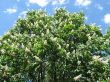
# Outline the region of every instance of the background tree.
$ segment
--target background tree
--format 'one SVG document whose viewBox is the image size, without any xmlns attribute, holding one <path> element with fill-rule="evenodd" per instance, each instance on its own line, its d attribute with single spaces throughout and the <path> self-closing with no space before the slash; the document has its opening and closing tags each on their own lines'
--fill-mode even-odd
<svg viewBox="0 0 110 82">
<path fill-rule="evenodd" d="M 110 59 L 109 61 L 110 55 L 109 57 L 110 51 L 110 44 L 109 29 L 106 35 L 103 35 L 97 26 L 85 24 L 84 19 L 84 15 L 82 12 L 76 13 L 71 13 L 61 8 L 56 10 L 54 14 L 50 16 L 46 14 L 47 13 L 41 10 L 37 11 L 29 11 L 27 14 L 25 19 L 19 18 L 17 22 L 4 36 L 0 38 L 0 82 L 98 82 L 96 81 L 109 82 L 110 80 Z"/>
</svg>

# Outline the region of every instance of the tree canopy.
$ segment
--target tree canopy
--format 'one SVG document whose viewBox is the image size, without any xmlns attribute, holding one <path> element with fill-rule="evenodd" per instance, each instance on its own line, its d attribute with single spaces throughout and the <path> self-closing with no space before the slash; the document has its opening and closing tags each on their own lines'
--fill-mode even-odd
<svg viewBox="0 0 110 82">
<path fill-rule="evenodd" d="M 0 38 L 0 82 L 110 82 L 110 34 L 110 30 L 105 34 L 106 35 L 102 34 L 98 26 L 91 24 L 92 25 L 86 24 L 85 24 L 84 20 L 85 18 L 83 13 L 82 12 L 76 13 L 71 13 L 64 9 L 60 8 L 61 9 L 57 9 L 53 15 L 48 15 L 45 11 L 41 10 L 36 11 L 34 10 L 30 11 L 26 14 L 26 18 L 19 18 L 16 23 L 4 36 Z"/>
</svg>

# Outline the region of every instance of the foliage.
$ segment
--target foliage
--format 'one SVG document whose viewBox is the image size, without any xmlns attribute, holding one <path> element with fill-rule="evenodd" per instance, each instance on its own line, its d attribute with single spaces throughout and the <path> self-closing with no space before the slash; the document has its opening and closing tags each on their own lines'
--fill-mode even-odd
<svg viewBox="0 0 110 82">
<path fill-rule="evenodd" d="M 109 61 L 110 55 L 109 57 L 110 51 L 110 39 L 109 32 L 106 34 L 104 36 L 96 25 L 91 25 L 85 24 L 84 19 L 84 15 L 82 12 L 76 13 L 71 13 L 61 8 L 56 10 L 55 14 L 50 16 L 46 14 L 47 13 L 41 10 L 37 11 L 29 11 L 27 14 L 25 19 L 20 18 L 14 26 L 14 27 L 7 32 L 4 36 L 0 38 L 0 82 L 102 82 L 109 82 L 110 76 L 110 59 Z"/>
</svg>

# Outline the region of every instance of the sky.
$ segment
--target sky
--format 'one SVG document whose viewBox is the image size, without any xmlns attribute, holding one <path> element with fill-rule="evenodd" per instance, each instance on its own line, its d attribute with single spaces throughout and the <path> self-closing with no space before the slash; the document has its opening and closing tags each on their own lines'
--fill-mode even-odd
<svg viewBox="0 0 110 82">
<path fill-rule="evenodd" d="M 6 33 L 9 29 L 13 27 L 13 26 L 16 22 L 19 17 L 24 17 L 27 11 L 34 9 L 35 10 L 42 9 L 46 10 L 48 14 L 53 14 L 56 8 L 60 8 L 63 7 L 68 10 L 68 11 L 72 13 L 73 12 L 78 12 L 83 11 L 85 15 L 85 23 L 88 24 L 95 24 L 101 28 L 99 29 L 103 32 L 101 33 L 106 33 L 107 28 L 110 26 L 110 0 L 0 0 L 0 36 L 1 36 Z"/>
</svg>

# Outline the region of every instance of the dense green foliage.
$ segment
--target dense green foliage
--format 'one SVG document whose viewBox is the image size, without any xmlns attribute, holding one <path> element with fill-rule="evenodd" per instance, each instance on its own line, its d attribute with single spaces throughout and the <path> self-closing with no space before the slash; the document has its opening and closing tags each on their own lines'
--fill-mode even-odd
<svg viewBox="0 0 110 82">
<path fill-rule="evenodd" d="M 110 59 L 109 61 L 110 55 L 109 57 L 110 51 L 110 33 L 109 29 L 108 31 L 104 36 L 96 25 L 89 25 L 85 24 L 84 19 L 84 15 L 82 12 L 78 13 L 70 13 L 63 9 L 57 9 L 54 15 L 49 16 L 45 12 L 41 10 L 37 11 L 32 11 L 28 12 L 25 19 L 18 19 L 17 23 L 13 26 L 13 28 L 7 32 L 4 36 L 0 38 L 0 82 L 110 82 Z"/>
</svg>

